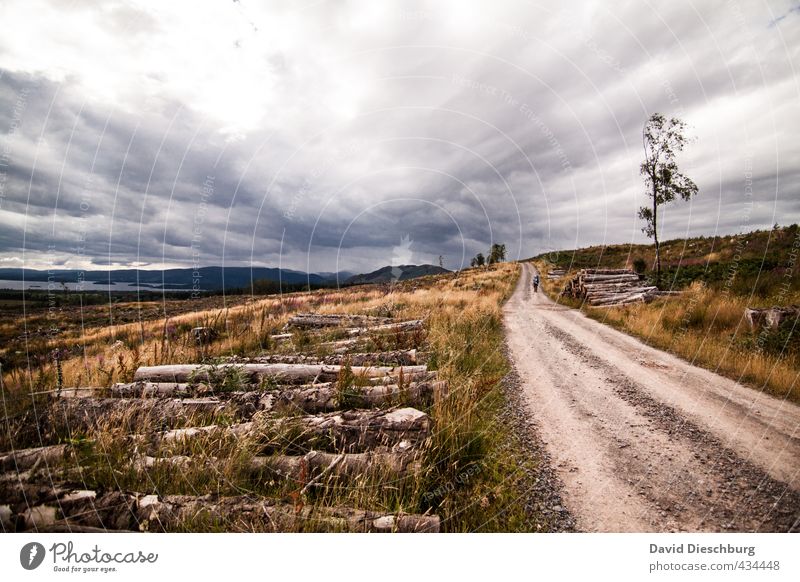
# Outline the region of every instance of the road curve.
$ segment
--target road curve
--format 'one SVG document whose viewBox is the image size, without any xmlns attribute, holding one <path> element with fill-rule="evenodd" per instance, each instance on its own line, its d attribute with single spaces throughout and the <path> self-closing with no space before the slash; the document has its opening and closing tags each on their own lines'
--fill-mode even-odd
<svg viewBox="0 0 800 582">
<path fill-rule="evenodd" d="M 509 350 L 521 379 L 524 401 L 563 483 L 565 504 L 582 531 L 797 531 L 800 527 L 800 407 L 769 396 L 669 355 L 548 299 L 543 292 L 534 293 L 531 286 L 532 266 L 523 262 L 519 284 L 504 310 Z"/>
</svg>

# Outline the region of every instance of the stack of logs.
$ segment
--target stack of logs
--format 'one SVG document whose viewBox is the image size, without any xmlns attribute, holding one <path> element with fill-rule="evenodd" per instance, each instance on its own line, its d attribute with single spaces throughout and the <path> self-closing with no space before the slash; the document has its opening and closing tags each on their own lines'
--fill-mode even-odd
<svg viewBox="0 0 800 582">
<path fill-rule="evenodd" d="M 558 279 L 566 275 L 566 270 L 561 268 L 556 268 L 549 271 L 546 276 L 548 279 L 553 280 Z"/>
<path fill-rule="evenodd" d="M 771 330 L 778 330 L 786 321 L 796 321 L 800 316 L 800 306 L 794 305 L 781 307 L 777 306 L 770 308 L 745 308 L 745 317 L 751 329 L 755 331 L 764 328 Z"/>
<path fill-rule="evenodd" d="M 287 342 L 293 339 L 292 329 L 311 331 L 317 331 L 333 327 L 339 328 L 339 332 L 351 339 L 337 340 L 322 345 L 332 348 L 334 352 L 345 353 L 351 348 L 359 344 L 363 338 L 369 335 L 385 335 L 419 331 L 423 329 L 423 320 L 412 320 L 396 322 L 389 318 L 363 315 L 337 314 L 299 313 L 289 318 L 284 333 L 271 335 L 271 340 L 278 342 Z"/>
<path fill-rule="evenodd" d="M 218 459 L 175 453 L 198 450 L 191 445 L 209 437 L 241 439 L 256 451 L 249 464 L 254 479 L 293 480 L 302 498 L 315 488 L 341 480 L 357 482 L 367 476 L 394 481 L 413 476 L 421 470 L 421 448 L 432 432 L 432 419 L 419 408 L 428 408 L 446 393 L 447 385 L 423 364 L 414 364 L 420 357 L 415 350 L 321 358 L 312 356 L 266 356 L 244 363 L 173 365 L 137 368 L 133 383 L 118 383 L 109 388 L 63 389 L 54 397 L 48 421 L 68 426 L 72 433 L 89 433 L 111 429 L 124 429 L 131 444 L 131 468 L 144 472 L 156 467 L 180 468 L 199 463 L 214 467 Z M 166 531 L 179 529 L 186 520 L 201 513 L 214 521 L 235 519 L 238 528 L 254 531 L 438 532 L 441 524 L 438 516 L 393 513 L 343 507 L 328 507 L 262 497 L 202 495 L 158 495 L 118 491 L 90 491 L 69 487 L 71 473 L 79 481 L 76 451 L 68 444 L 0 453 L 0 520 L 5 531 Z M 233 387 L 218 384 L 220 378 L 235 376 L 237 382 Z M 388 321 L 368 322 L 364 315 L 358 324 L 390 325 Z M 303 325 L 322 320 L 303 314 Z M 64 482 L 50 481 L 54 476 L 64 476 Z M 331 326 L 343 323 L 328 317 Z"/>
<path fill-rule="evenodd" d="M 579 299 L 585 299 L 591 306 L 614 306 L 651 301 L 660 294 L 657 287 L 641 285 L 640 278 L 634 271 L 626 269 L 581 269 L 574 278 L 569 281 L 562 292 L 563 295 Z"/>
</svg>

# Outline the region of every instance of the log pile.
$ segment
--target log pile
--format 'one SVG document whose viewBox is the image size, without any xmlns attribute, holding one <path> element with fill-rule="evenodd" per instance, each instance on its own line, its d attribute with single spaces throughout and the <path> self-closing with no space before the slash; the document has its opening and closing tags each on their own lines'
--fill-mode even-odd
<svg viewBox="0 0 800 582">
<path fill-rule="evenodd" d="M 551 280 L 558 279 L 566 275 L 566 269 L 557 268 L 548 271 L 546 277 Z"/>
<path fill-rule="evenodd" d="M 236 458 L 246 479 L 287 482 L 297 489 L 298 499 L 274 499 L 266 497 L 198 495 L 152 495 L 137 492 L 81 490 L 70 485 L 82 481 L 86 454 L 65 443 L 0 454 L 0 520 L 5 531 L 176 531 L 197 517 L 233 531 L 437 532 L 441 525 L 436 515 L 411 515 L 308 503 L 307 497 L 314 489 L 340 484 L 355 488 L 366 479 L 397 484 L 416 478 L 422 470 L 423 447 L 430 439 L 434 420 L 424 411 L 447 394 L 447 386 L 421 360 L 416 350 L 397 350 L 392 352 L 341 354 L 331 356 L 271 355 L 213 365 L 195 364 L 138 367 L 133 381 L 104 388 L 65 388 L 54 393 L 43 420 L 53 434 L 99 435 L 113 428 L 120 436 L 127 464 L 117 469 L 145 475 L 154 470 L 174 469 L 179 476 L 190 468 L 213 472 L 228 459 L 201 454 L 207 443 L 223 443 L 220 455 L 244 453 Z M 316 330 L 324 324 L 343 326 L 349 335 L 359 337 L 372 331 L 419 329 L 422 322 L 397 322 L 369 316 L 348 316 L 344 320 L 304 313 L 297 326 Z"/>
<path fill-rule="evenodd" d="M 402 514 L 341 507 L 304 506 L 264 497 L 207 495 L 203 496 L 145 494 L 120 491 L 104 492 L 71 488 L 67 486 L 41 486 L 18 483 L 6 489 L 6 511 L 0 514 L 4 531 L 20 531 L 35 530 L 41 532 L 148 531 L 161 532 L 178 530 L 200 517 L 209 525 L 242 531 L 274 532 L 293 531 L 315 531 L 378 533 L 402 532 L 406 533 L 439 532 L 441 522 L 437 516 Z"/>
<path fill-rule="evenodd" d="M 298 330 L 318 334 L 329 330 L 333 330 L 351 339 L 338 340 L 320 345 L 333 348 L 335 353 L 342 354 L 361 343 L 365 339 L 371 336 L 387 336 L 403 334 L 413 332 L 421 332 L 424 328 L 424 322 L 420 320 L 395 321 L 391 318 L 367 315 L 303 313 L 290 317 L 284 329 L 284 333 L 271 335 L 271 339 L 280 345 L 293 340 L 292 330 Z"/>
<path fill-rule="evenodd" d="M 233 374 L 237 376 L 237 383 L 258 384 L 264 381 L 289 384 L 301 384 L 306 382 L 329 381 L 336 380 L 344 366 L 340 365 L 270 363 L 272 364 L 221 364 L 217 366 L 198 364 L 170 365 L 143 367 L 138 368 L 134 375 L 134 381 L 143 381 L 155 383 L 210 383 L 223 380 Z M 415 365 L 413 366 L 354 366 L 348 367 L 352 374 L 358 377 L 381 379 L 393 377 L 403 374 L 408 379 L 427 374 L 427 365 Z"/>
<path fill-rule="evenodd" d="M 765 308 L 749 308 L 745 309 L 745 317 L 752 331 L 756 331 L 762 328 L 773 330 L 778 330 L 785 321 L 797 320 L 800 316 L 800 306 L 792 305 L 793 306 Z"/>
<path fill-rule="evenodd" d="M 569 281 L 562 292 L 562 295 L 584 300 L 593 306 L 616 306 L 649 301 L 660 295 L 657 287 L 642 284 L 639 276 L 634 271 L 626 269 L 581 269 L 576 276 Z"/>
</svg>

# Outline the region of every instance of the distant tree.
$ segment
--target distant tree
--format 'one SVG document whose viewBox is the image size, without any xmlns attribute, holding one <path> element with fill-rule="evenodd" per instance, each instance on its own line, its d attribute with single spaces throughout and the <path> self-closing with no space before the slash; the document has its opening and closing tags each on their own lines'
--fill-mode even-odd
<svg viewBox="0 0 800 582">
<path fill-rule="evenodd" d="M 505 244 L 498 244 L 496 243 L 492 245 L 489 256 L 488 263 L 492 264 L 504 261 L 506 257 L 506 251 Z"/>
<path fill-rule="evenodd" d="M 484 256 L 483 254 L 479 252 L 471 261 L 471 266 L 476 267 L 484 266 L 486 261 Z"/>
<path fill-rule="evenodd" d="M 679 172 L 675 157 L 691 141 L 685 135 L 686 123 L 676 117 L 668 119 L 658 113 L 654 113 L 643 126 L 643 143 L 645 158 L 640 167 L 640 172 L 644 178 L 651 205 L 640 207 L 638 217 L 646 222 L 642 230 L 647 236 L 654 239 L 656 258 L 656 285 L 660 284 L 661 270 L 661 261 L 658 234 L 658 207 L 673 201 L 679 196 L 682 200 L 688 200 L 698 192 L 698 187 L 691 179 Z"/>
<path fill-rule="evenodd" d="M 443 265 L 444 257 L 441 255 L 439 255 L 438 259 L 438 263 L 440 268 L 444 268 Z"/>
<path fill-rule="evenodd" d="M 641 274 L 645 272 L 647 264 L 643 258 L 639 257 L 633 261 L 633 266 L 636 273 Z"/>
</svg>

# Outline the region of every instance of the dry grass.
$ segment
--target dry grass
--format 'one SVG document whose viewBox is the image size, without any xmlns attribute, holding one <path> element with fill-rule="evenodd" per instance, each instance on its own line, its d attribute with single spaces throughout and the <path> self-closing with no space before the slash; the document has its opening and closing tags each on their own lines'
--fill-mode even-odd
<svg viewBox="0 0 800 582">
<path fill-rule="evenodd" d="M 504 402 L 499 383 L 509 369 L 501 348 L 503 339 L 501 305 L 515 287 L 517 264 L 504 264 L 490 268 L 405 282 L 394 286 L 373 286 L 290 294 L 253 301 L 226 309 L 211 309 L 170 318 L 88 329 L 47 347 L 64 349 L 70 342 L 81 346 L 80 353 L 62 361 L 64 386 L 107 386 L 116 381 L 130 381 L 137 366 L 210 361 L 227 356 L 299 351 L 325 353 L 319 343 L 338 338 L 337 330 L 316 335 L 296 331 L 293 345 L 271 345 L 269 336 L 280 331 L 290 314 L 303 311 L 374 314 L 403 319 L 425 319 L 426 334 L 402 334 L 373 338 L 366 349 L 386 350 L 415 347 L 430 352 L 429 364 L 452 388 L 427 411 L 435 421 L 433 434 L 423 447 L 423 472 L 397 481 L 375 472 L 351 483 L 327 478 L 305 495 L 299 495 L 303 484 L 264 474 L 253 475 L 248 460 L 264 451 L 264 439 L 236 440 L 213 433 L 192 442 L 188 449 L 159 444 L 148 453 L 155 456 L 191 455 L 181 467 L 158 466 L 141 472 L 133 463 L 143 451 L 141 443 L 132 446 L 131 433 L 149 431 L 127 418 L 111 418 L 87 431 L 77 433 L 55 423 L 42 422 L 49 405 L 49 392 L 55 388 L 55 370 L 52 361 L 4 374 L 3 401 L 6 419 L 0 439 L 0 451 L 72 441 L 80 454 L 54 473 L 81 481 L 84 487 L 166 493 L 260 494 L 307 504 L 340 505 L 416 513 L 433 512 L 443 516 L 446 531 L 505 531 L 519 529 L 530 518 L 518 504 L 515 480 L 521 473 L 518 460 L 509 453 L 509 430 L 497 421 Z M 196 347 L 188 331 L 197 325 L 215 328 L 220 337 L 209 346 Z M 296 452 L 291 433 L 269 436 L 270 452 Z"/>
<path fill-rule="evenodd" d="M 690 362 L 779 397 L 800 403 L 800 352 L 795 332 L 792 336 L 752 332 L 744 318 L 744 309 L 764 303 L 751 298 L 716 291 L 699 282 L 692 283 L 679 298 L 662 299 L 649 303 L 610 308 L 595 308 L 573 300 L 557 297 L 563 285 L 575 272 L 571 272 L 561 279 L 554 282 L 543 278 L 543 286 L 548 295 L 563 304 L 582 309 L 588 316 L 635 336 L 655 347 L 668 351 Z M 785 298 L 785 304 L 800 303 L 800 294 L 795 292 Z M 540 261 L 534 261 L 541 272 L 547 272 L 550 266 Z"/>
</svg>

